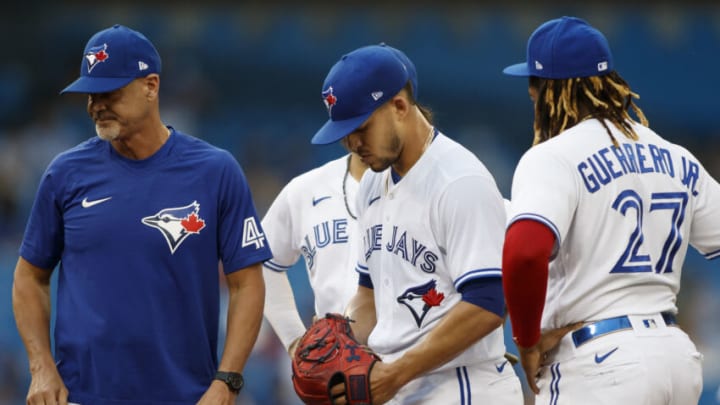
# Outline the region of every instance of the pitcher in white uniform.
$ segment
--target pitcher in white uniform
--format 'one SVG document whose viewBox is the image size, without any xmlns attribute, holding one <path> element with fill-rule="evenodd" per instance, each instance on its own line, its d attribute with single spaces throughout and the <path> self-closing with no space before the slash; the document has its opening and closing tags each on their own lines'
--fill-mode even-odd
<svg viewBox="0 0 720 405">
<path fill-rule="evenodd" d="M 676 321 L 676 298 L 680 285 L 682 267 L 689 243 L 709 259 L 720 257 L 720 187 L 689 150 L 665 140 L 648 127 L 648 121 L 634 102 L 638 96 L 614 69 L 613 55 L 603 34 L 580 18 L 564 17 L 546 22 L 534 31 L 528 42 L 526 62 L 505 68 L 504 73 L 529 78 L 529 92 L 535 106 L 534 144 L 521 158 L 513 178 L 509 227 L 503 253 L 503 281 L 513 332 L 530 385 L 537 394 L 536 404 L 696 404 L 702 389 L 701 354 Z M 555 342 L 540 337 L 547 332 L 568 327 L 575 329 Z"/>
<path fill-rule="evenodd" d="M 357 154 L 351 153 L 295 177 L 281 190 L 262 220 L 262 224 L 269 242 L 273 247 L 273 258 L 264 263 L 264 275 L 266 286 L 264 315 L 287 350 L 292 355 L 296 343 L 306 330 L 297 308 L 287 272 L 302 256 L 310 285 L 313 291 L 315 316 L 320 319 L 327 313 L 343 313 L 357 289 L 358 275 L 354 269 L 357 262 L 358 242 L 356 197 L 360 180 L 367 167 Z M 409 81 L 415 95 L 419 92 L 415 66 L 401 50 L 388 47 L 401 59 L 408 69 Z"/>
<path fill-rule="evenodd" d="M 314 144 L 327 144 L 341 140 L 370 167 L 361 180 L 356 203 L 361 244 L 356 267 L 360 285 L 346 312 L 354 320 L 353 327 L 357 337 L 380 355 L 384 361 L 375 364 L 370 375 L 372 403 L 411 404 L 522 404 L 521 387 L 512 367 L 507 365 L 502 327 L 504 304 L 500 270 L 502 246 L 506 219 L 503 200 L 491 175 L 477 157 L 434 127 L 427 111 L 416 102 L 407 64 L 392 48 L 383 44 L 363 47 L 344 55 L 331 69 L 323 85 L 321 93 L 331 119 L 311 139 Z M 333 389 L 334 394 L 342 394 L 341 386 Z M 346 403 L 341 397 L 336 404 Z"/>
</svg>

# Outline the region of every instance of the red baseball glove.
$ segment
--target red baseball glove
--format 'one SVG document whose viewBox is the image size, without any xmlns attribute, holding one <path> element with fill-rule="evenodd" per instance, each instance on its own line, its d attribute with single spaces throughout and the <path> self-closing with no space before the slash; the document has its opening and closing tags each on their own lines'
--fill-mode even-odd
<svg viewBox="0 0 720 405">
<path fill-rule="evenodd" d="M 355 338 L 349 324 L 350 319 L 339 314 L 327 314 L 308 329 L 299 342 L 292 361 L 293 376 L 292 377 L 294 388 L 299 397 L 308 405 L 332 405 L 330 387 L 343 382 L 348 405 L 371 405 L 369 376 L 372 366 L 381 359 L 368 348 L 359 344 Z"/>
</svg>

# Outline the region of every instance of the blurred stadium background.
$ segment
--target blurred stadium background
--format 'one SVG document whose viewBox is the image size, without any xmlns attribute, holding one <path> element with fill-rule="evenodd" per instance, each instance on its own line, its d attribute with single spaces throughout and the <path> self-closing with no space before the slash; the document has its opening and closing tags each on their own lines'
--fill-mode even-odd
<svg viewBox="0 0 720 405">
<path fill-rule="evenodd" d="M 503 194 L 508 198 L 514 166 L 531 141 L 532 112 L 525 81 L 502 76 L 503 66 L 524 60 L 526 38 L 540 22 L 563 15 L 583 16 L 607 35 L 615 56 L 617 69 L 641 96 L 639 103 L 657 132 L 693 151 L 715 178 L 720 178 L 720 102 L 720 5 L 716 2 L 577 2 L 504 2 L 502 8 L 491 2 L 328 2 L 202 2 L 191 6 L 151 0 L 142 3 L 29 1 L 0 5 L 0 220 L 5 226 L 0 236 L 0 405 L 23 404 L 29 381 L 27 360 L 14 323 L 11 305 L 12 274 L 25 224 L 40 175 L 55 154 L 95 135 L 82 96 L 59 96 L 57 92 L 77 76 L 84 45 L 92 33 L 118 22 L 141 31 L 155 43 L 163 59 L 161 105 L 164 122 L 233 152 L 247 173 L 261 216 L 289 178 L 344 153 L 339 146 L 310 146 L 309 138 L 327 117 L 319 95 L 328 68 L 343 54 L 362 45 L 384 42 L 404 50 L 417 66 L 420 84 L 419 100 L 434 109 L 437 127 L 475 152 L 493 173 Z M 707 262 L 692 249 L 685 264 L 679 319 L 705 355 L 703 404 L 720 404 L 720 275 L 717 262 Z M 239 402 L 245 404 L 295 404 L 288 359 L 272 331 L 265 326 L 245 371 L 246 385 Z M 296 298 L 307 323 L 310 319 L 313 299 L 301 263 L 290 272 L 292 281 L 300 285 Z M 515 352 L 507 326 L 508 348 Z"/>
</svg>

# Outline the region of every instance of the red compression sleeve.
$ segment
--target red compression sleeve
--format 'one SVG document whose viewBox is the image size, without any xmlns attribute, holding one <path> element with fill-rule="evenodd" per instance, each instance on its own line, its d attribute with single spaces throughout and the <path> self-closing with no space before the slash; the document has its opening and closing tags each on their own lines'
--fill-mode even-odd
<svg viewBox="0 0 720 405">
<path fill-rule="evenodd" d="M 512 224 L 506 234 L 503 251 L 502 270 L 503 287 L 516 344 L 523 347 L 531 347 L 540 340 L 540 324 L 546 295 L 549 261 L 555 241 L 555 236 L 549 227 L 539 222 L 529 219 L 522 219 Z"/>
</svg>

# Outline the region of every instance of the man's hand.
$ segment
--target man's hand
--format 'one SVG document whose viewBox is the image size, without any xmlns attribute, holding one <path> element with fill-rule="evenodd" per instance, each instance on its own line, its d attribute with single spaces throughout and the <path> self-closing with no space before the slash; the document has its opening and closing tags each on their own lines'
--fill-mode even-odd
<svg viewBox="0 0 720 405">
<path fill-rule="evenodd" d="M 568 333 L 578 329 L 584 325 L 581 321 L 564 327 L 548 331 L 542 334 L 541 338 L 537 344 L 531 347 L 526 348 L 519 345 L 517 346 L 519 351 L 521 364 L 525 372 L 528 385 L 535 394 L 539 394 L 539 389 L 536 383 L 537 374 L 546 357 L 546 353 L 556 347 L 562 338 Z"/>
<path fill-rule="evenodd" d="M 525 372 L 528 385 L 535 395 L 539 395 L 539 390 L 536 383 L 537 374 L 544 356 L 539 349 L 539 344 L 528 348 L 525 348 L 518 345 L 518 348 L 520 356 L 520 362 Z"/>
<path fill-rule="evenodd" d="M 235 404 L 237 394 L 231 391 L 225 383 L 219 380 L 213 380 L 213 381 L 208 389 L 196 405 L 231 405 Z"/>
<path fill-rule="evenodd" d="M 353 403 L 365 402 L 371 394 L 370 372 L 374 365 L 382 360 L 373 351 L 357 342 L 350 327 L 351 319 L 337 313 L 328 313 L 324 318 L 317 321 L 309 328 L 300 340 L 291 361 L 293 386 L 300 399 L 309 404 L 327 404 L 333 400 L 328 389 L 331 384 L 341 383 L 341 387 L 335 388 L 339 395 L 347 396 Z M 349 386 L 343 387 L 343 382 L 348 382 Z"/>
<path fill-rule="evenodd" d="M 32 378 L 27 397 L 27 405 L 41 405 L 50 404 L 67 405 L 68 391 L 61 378 L 54 364 L 33 371 Z"/>
<path fill-rule="evenodd" d="M 392 364 L 376 362 L 373 367 L 370 373 L 370 379 L 371 403 L 374 405 L 380 405 L 385 403 L 394 397 L 397 393 L 407 382 L 401 381 L 393 370 Z M 345 385 L 343 383 L 334 385 L 331 389 L 332 405 L 346 405 L 347 401 L 345 394 Z"/>
</svg>

